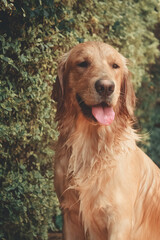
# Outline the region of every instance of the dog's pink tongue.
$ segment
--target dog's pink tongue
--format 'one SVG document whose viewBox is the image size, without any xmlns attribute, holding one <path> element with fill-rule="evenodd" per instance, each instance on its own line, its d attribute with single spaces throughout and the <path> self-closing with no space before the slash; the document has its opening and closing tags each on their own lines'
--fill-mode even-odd
<svg viewBox="0 0 160 240">
<path fill-rule="evenodd" d="M 103 125 L 107 125 L 111 124 L 114 119 L 115 115 L 115 113 L 112 107 L 108 107 L 104 106 L 106 107 L 100 106 L 95 106 L 97 107 L 92 107 L 92 113 L 93 115 L 99 123 Z"/>
</svg>

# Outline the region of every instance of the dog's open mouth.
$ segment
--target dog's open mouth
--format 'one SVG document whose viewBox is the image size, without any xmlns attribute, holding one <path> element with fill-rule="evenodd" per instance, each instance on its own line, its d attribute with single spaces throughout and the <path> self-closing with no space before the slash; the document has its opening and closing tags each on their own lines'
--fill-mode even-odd
<svg viewBox="0 0 160 240">
<path fill-rule="evenodd" d="M 114 119 L 115 115 L 115 113 L 112 107 L 108 106 L 105 102 L 103 102 L 97 105 L 91 106 L 86 105 L 82 98 L 77 94 L 76 96 L 77 100 L 78 103 L 84 116 L 101 124 L 102 125 L 110 125 Z"/>
</svg>

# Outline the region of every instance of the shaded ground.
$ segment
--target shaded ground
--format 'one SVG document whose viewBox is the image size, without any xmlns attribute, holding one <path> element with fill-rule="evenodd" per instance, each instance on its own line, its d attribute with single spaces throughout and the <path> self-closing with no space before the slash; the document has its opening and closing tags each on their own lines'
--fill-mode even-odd
<svg viewBox="0 0 160 240">
<path fill-rule="evenodd" d="M 54 232 L 56 233 L 49 233 L 48 240 L 62 240 L 62 233 L 58 232 Z"/>
</svg>

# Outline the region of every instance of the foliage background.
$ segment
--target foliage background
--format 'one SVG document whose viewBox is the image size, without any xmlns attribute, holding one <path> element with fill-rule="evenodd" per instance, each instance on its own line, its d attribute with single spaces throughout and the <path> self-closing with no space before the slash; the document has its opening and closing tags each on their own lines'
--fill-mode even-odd
<svg viewBox="0 0 160 240">
<path fill-rule="evenodd" d="M 160 150 L 159 146 L 160 134 L 160 71 L 159 55 L 160 23 L 159 0 L 133 0 L 129 1 L 115 0 L 54 0 L 15 0 L 0 0 L 0 122 L 0 239 L 7 240 L 21 239 L 25 240 L 40 239 L 44 240 L 48 239 L 48 230 L 56 228 L 52 220 L 53 217 L 58 216 L 55 225 L 59 226 L 59 212 L 57 200 L 53 188 L 53 142 L 57 139 L 56 124 L 54 120 L 55 108 L 51 97 L 52 87 L 56 74 L 57 60 L 62 53 L 67 51 L 77 43 L 89 40 L 98 40 L 107 42 L 116 48 L 129 59 L 129 67 L 132 74 L 132 78 L 138 97 L 137 103 L 138 107 L 136 113 L 140 127 L 145 137 L 142 146 L 155 162 L 160 166 Z"/>
</svg>

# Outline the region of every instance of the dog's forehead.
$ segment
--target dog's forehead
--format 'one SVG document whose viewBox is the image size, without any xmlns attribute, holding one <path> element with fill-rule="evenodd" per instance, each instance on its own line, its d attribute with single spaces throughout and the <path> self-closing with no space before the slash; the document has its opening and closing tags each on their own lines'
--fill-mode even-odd
<svg viewBox="0 0 160 240">
<path fill-rule="evenodd" d="M 123 61 L 123 56 L 115 49 L 110 45 L 102 42 L 86 42 L 77 45 L 72 49 L 70 53 L 69 60 L 72 61 L 78 58 L 83 60 L 84 59 L 89 59 L 87 58 L 95 59 L 100 57 L 101 59 L 104 58 L 110 57 L 113 59 L 118 59 L 122 61 Z"/>
</svg>

